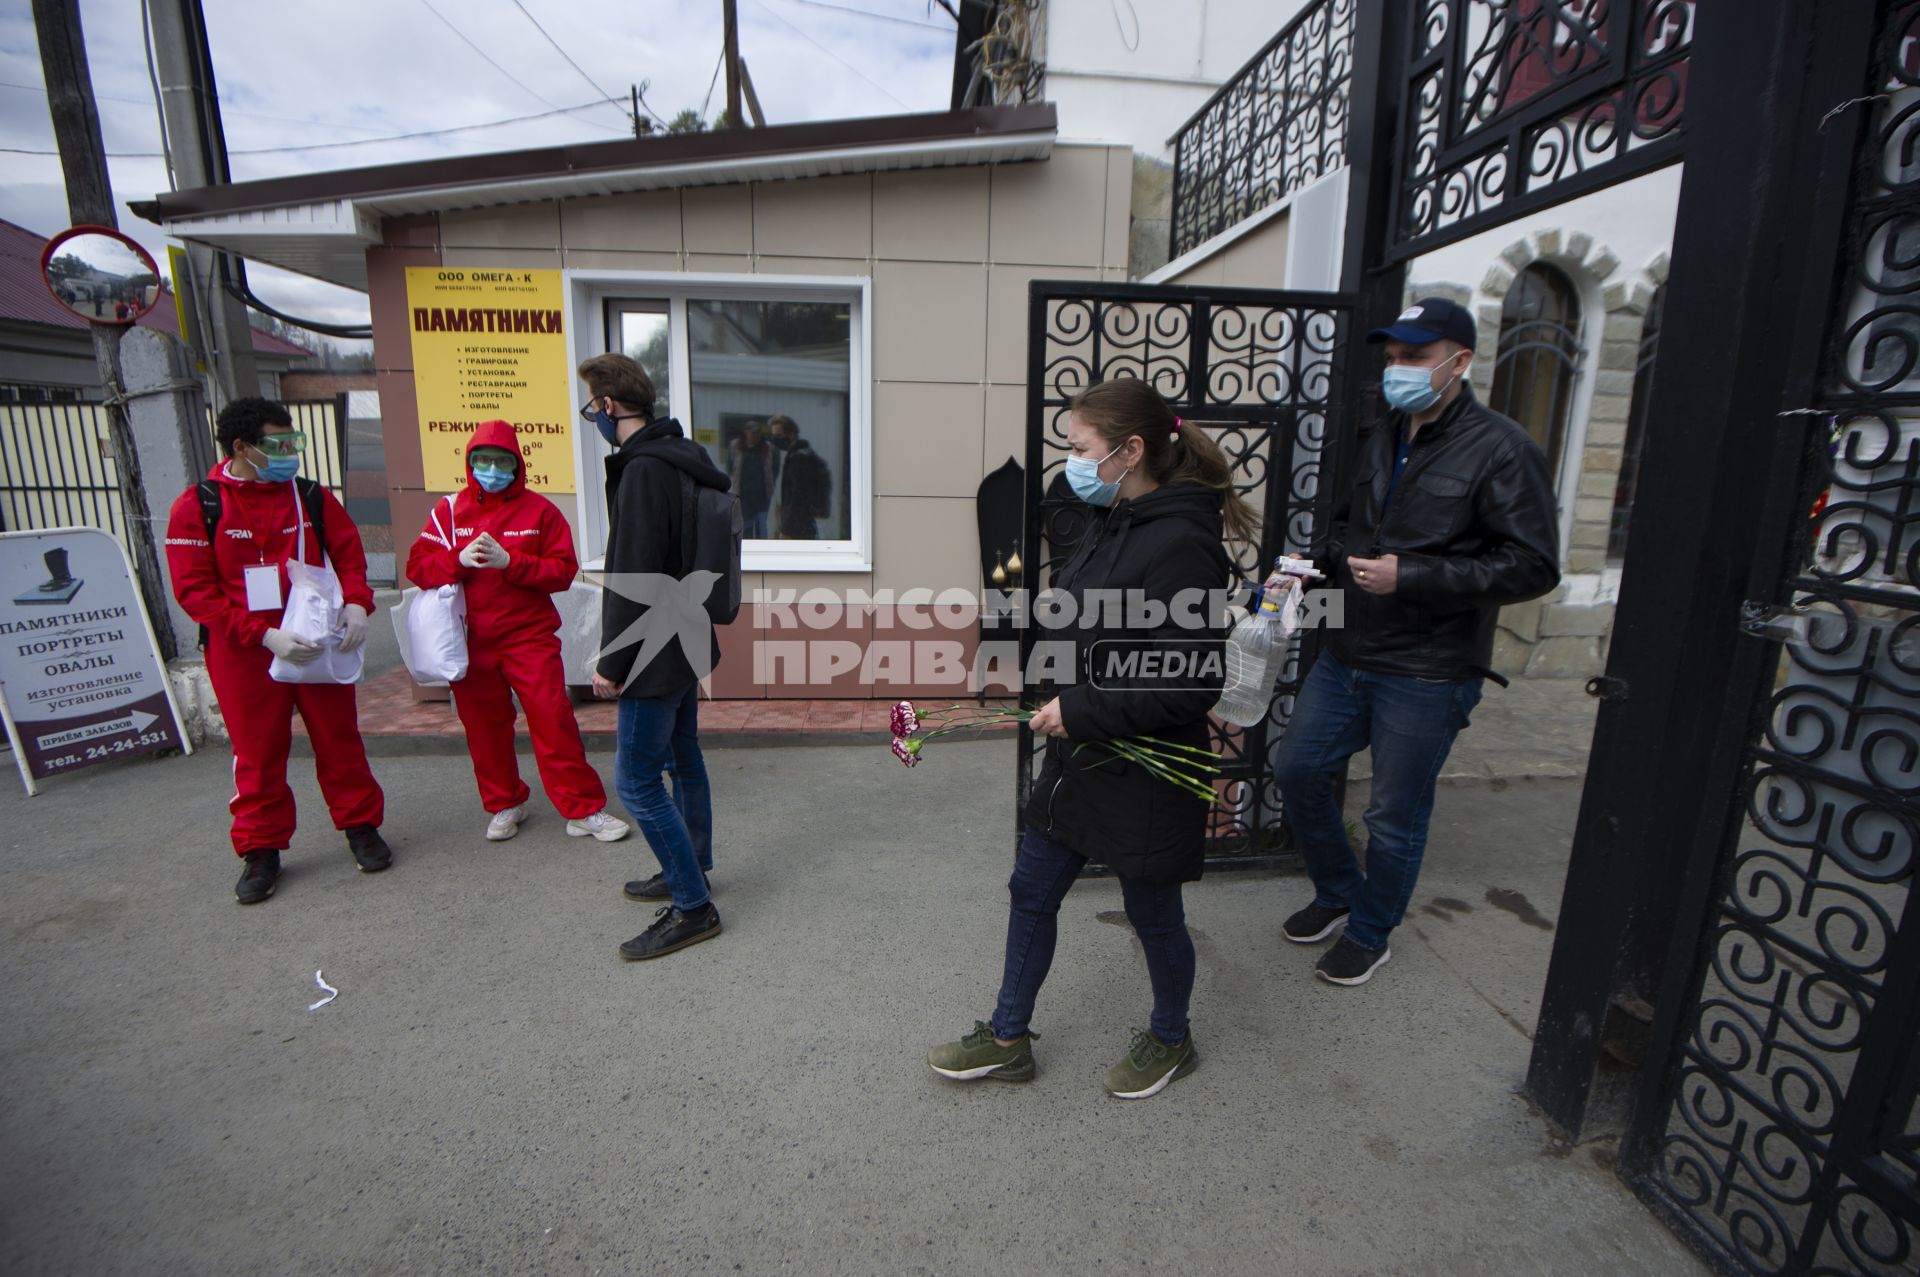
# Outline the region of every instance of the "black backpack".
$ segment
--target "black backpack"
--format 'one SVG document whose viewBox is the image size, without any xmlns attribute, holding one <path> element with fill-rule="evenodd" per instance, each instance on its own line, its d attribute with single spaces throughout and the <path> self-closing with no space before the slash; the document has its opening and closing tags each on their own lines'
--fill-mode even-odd
<svg viewBox="0 0 1920 1277">
<path fill-rule="evenodd" d="M 681 534 L 682 550 L 681 577 L 701 568 L 719 574 L 704 602 L 705 610 L 714 624 L 730 624 L 738 615 L 742 599 L 741 557 L 744 523 L 738 496 L 730 491 L 696 484 L 692 477 L 681 470 L 682 512 Z"/>
<path fill-rule="evenodd" d="M 211 480 L 200 480 L 195 489 L 200 504 L 207 533 L 209 548 L 215 545 L 219 524 L 224 514 L 224 503 L 218 484 Z M 316 536 L 324 546 L 324 504 L 321 485 L 309 478 L 296 475 L 295 484 L 298 497 Z M 207 627 L 202 624 L 199 628 L 199 645 L 203 650 L 210 640 Z"/>
</svg>

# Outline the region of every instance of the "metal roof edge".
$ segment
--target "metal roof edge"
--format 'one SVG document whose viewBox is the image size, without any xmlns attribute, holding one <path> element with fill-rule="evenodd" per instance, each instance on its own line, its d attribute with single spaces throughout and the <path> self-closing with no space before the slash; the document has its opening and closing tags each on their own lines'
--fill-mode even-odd
<svg viewBox="0 0 1920 1277">
<path fill-rule="evenodd" d="M 822 152 L 1057 133 L 1057 112 L 1051 102 L 1027 105 L 979 107 L 956 111 L 837 120 L 490 153 L 296 175 L 172 192 L 127 204 L 136 215 L 157 224 L 202 216 L 344 200 L 378 202 L 381 196 L 426 195 L 438 189 L 461 190 L 691 165 L 741 163 Z"/>
</svg>

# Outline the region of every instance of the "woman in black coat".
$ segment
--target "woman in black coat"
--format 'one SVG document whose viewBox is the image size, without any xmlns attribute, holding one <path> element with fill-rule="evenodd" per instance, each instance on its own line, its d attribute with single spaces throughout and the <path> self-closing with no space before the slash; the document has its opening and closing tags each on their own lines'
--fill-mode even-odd
<svg viewBox="0 0 1920 1277">
<path fill-rule="evenodd" d="M 1034 714 L 1029 727 L 1049 740 L 1009 887 L 1011 903 L 1003 981 L 993 1019 L 929 1053 L 929 1066 L 949 1079 L 1024 1082 L 1035 1076 L 1029 1019 L 1055 950 L 1058 908 L 1088 861 L 1107 865 L 1120 880 L 1126 912 L 1145 950 L 1154 998 L 1149 1032 L 1136 1034 L 1126 1056 L 1106 1076 L 1108 1091 L 1123 1098 L 1146 1098 L 1193 1070 L 1199 1062 L 1186 1016 L 1195 974 L 1194 950 L 1185 922 L 1180 884 L 1200 878 L 1208 802 L 1099 744 L 1118 737 L 1151 737 L 1189 747 L 1208 747 L 1207 716 L 1221 689 L 1219 602 L 1232 572 L 1222 536 L 1251 541 L 1258 531 L 1254 513 L 1232 488 L 1225 455 L 1201 431 L 1184 425 L 1155 390 L 1135 379 L 1093 385 L 1075 398 L 1069 420 L 1067 478 L 1079 498 L 1102 509 L 1053 581 L 1056 592 L 1072 597 L 1073 630 L 1043 634 L 1042 642 L 1072 637 L 1080 678 Z"/>
</svg>

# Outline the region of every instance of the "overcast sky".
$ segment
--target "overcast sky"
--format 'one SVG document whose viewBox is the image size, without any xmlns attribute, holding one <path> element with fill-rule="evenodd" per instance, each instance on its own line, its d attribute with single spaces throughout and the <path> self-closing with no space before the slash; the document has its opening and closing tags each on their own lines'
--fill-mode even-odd
<svg viewBox="0 0 1920 1277">
<path fill-rule="evenodd" d="M 319 7 L 274 0 L 203 0 L 234 180 L 631 136 L 626 105 L 629 84 L 647 80 L 646 102 L 664 119 L 690 107 L 715 120 L 724 106 L 725 82 L 713 83 L 722 41 L 721 0 L 519 0 L 450 0 L 331 0 Z M 769 124 L 947 109 L 954 41 L 953 21 L 931 0 L 738 0 L 740 44 Z M 80 0 L 89 61 L 122 229 L 161 256 L 167 238 L 124 206 L 169 189 L 143 45 L 140 0 Z M 0 0 L 0 149 L 50 152 L 55 147 L 28 0 Z M 1 152 L 0 217 L 48 237 L 70 223 L 57 156 Z M 365 321 L 364 295 L 257 265 L 248 277 L 265 301 L 291 313 L 333 322 Z M 587 77 L 622 103 L 441 136 L 382 142 L 369 139 L 506 120 L 588 103 L 604 96 Z M 581 69 L 573 68 L 535 26 L 535 18 Z M 288 152 L 282 148 L 342 142 L 365 144 Z"/>
</svg>

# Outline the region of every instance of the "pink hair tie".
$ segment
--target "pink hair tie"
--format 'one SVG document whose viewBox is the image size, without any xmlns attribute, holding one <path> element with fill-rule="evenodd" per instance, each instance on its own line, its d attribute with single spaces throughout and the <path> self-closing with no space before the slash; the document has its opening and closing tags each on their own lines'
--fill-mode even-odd
<svg viewBox="0 0 1920 1277">
<path fill-rule="evenodd" d="M 1183 419 L 1176 415 L 1174 419 L 1174 424 L 1171 433 L 1177 434 L 1183 424 Z"/>
</svg>

